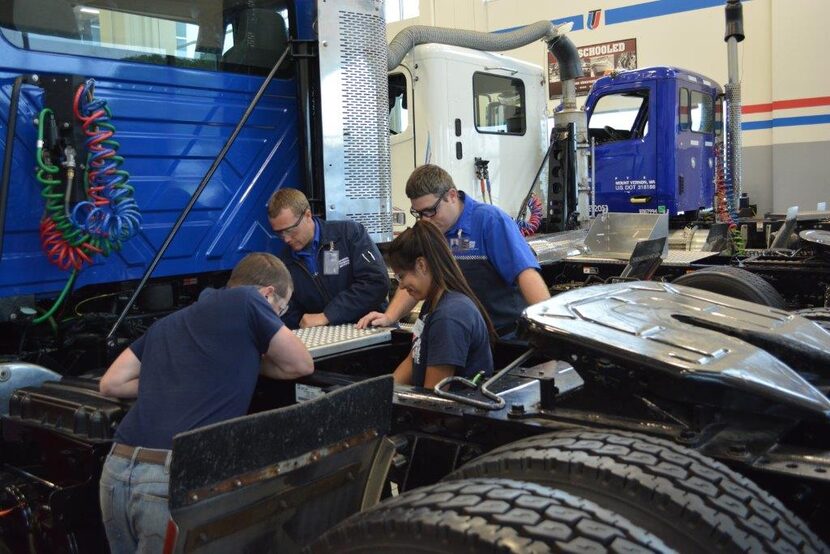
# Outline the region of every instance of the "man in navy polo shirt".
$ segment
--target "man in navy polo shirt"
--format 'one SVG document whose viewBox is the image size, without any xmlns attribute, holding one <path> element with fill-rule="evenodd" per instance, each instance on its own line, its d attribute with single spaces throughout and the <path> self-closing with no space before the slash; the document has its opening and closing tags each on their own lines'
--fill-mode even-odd
<svg viewBox="0 0 830 554">
<path fill-rule="evenodd" d="M 137 399 L 116 430 L 114 446 L 104 465 L 100 483 L 101 510 L 111 552 L 161 552 L 169 516 L 168 499 L 170 451 L 175 434 L 247 414 L 258 374 L 277 379 L 294 379 L 313 372 L 313 361 L 304 344 L 282 322 L 278 314 L 284 313 L 292 292 L 291 278 L 283 262 L 267 252 L 246 255 L 235 267 L 225 289 L 206 289 L 194 304 L 158 320 L 114 361 L 100 381 L 100 393 L 109 396 Z"/>
<path fill-rule="evenodd" d="M 290 328 L 300 328 L 356 322 L 361 316 L 372 310 L 384 310 L 389 287 L 389 277 L 380 252 L 362 225 L 353 221 L 325 221 L 312 216 L 308 200 L 301 191 L 286 187 L 275 192 L 268 202 L 268 217 L 275 234 L 281 238 L 288 247 L 280 256 L 291 273 L 295 289 L 288 310 L 283 319 Z"/>
<path fill-rule="evenodd" d="M 450 175 L 438 166 L 427 164 L 415 169 L 406 183 L 406 193 L 411 203 L 411 211 L 416 218 L 429 220 L 443 232 L 469 284 L 487 311 L 500 335 L 508 334 L 514 330 L 517 319 L 526 306 L 550 298 L 549 291 L 541 276 L 538 261 L 513 220 L 501 208 L 478 202 L 457 189 Z M 384 313 L 371 312 L 358 321 L 358 327 L 390 325 L 412 310 L 415 302 L 410 295 L 397 293 Z"/>
</svg>

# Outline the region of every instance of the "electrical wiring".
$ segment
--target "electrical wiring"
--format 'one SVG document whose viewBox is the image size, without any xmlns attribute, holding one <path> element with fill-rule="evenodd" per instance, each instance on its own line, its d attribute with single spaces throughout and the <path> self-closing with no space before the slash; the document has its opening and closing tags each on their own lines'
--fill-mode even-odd
<svg viewBox="0 0 830 554">
<path fill-rule="evenodd" d="M 101 299 L 106 298 L 117 296 L 123 293 L 120 292 L 114 292 L 110 293 L 106 293 L 90 297 L 83 300 L 77 303 L 74 308 L 75 314 L 77 316 L 83 316 L 86 312 L 79 311 L 80 307 L 90 302 Z"/>
</svg>

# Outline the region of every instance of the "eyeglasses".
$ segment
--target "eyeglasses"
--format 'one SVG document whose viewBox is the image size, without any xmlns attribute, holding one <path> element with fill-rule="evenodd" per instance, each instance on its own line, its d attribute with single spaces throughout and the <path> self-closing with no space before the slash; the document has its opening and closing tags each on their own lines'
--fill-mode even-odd
<svg viewBox="0 0 830 554">
<path fill-rule="evenodd" d="M 447 193 L 445 192 L 440 195 L 435 203 L 431 206 L 427 208 L 421 210 L 417 210 L 414 208 L 410 208 L 410 214 L 417 219 L 420 219 L 424 217 L 431 218 L 437 214 L 438 208 Z"/>
<path fill-rule="evenodd" d="M 289 305 L 288 301 L 284 301 L 283 306 L 278 306 L 270 299 L 273 298 L 274 300 L 278 297 L 275 294 L 268 298 L 268 301 L 272 306 L 275 310 L 276 314 L 281 317 L 287 312 Z"/>
<path fill-rule="evenodd" d="M 290 235 L 296 232 L 296 228 L 301 224 L 302 220 L 306 213 L 305 209 L 297 219 L 295 223 L 283 229 L 278 230 L 274 229 L 274 233 L 278 236 L 284 237 L 286 235 Z"/>
</svg>

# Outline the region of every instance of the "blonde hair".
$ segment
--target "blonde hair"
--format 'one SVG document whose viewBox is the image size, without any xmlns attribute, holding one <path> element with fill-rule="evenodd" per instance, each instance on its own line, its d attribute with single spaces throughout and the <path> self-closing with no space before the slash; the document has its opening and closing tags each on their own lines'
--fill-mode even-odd
<svg viewBox="0 0 830 554">
<path fill-rule="evenodd" d="M 299 216 L 306 212 L 310 207 L 307 197 L 300 191 L 296 189 L 287 187 L 280 189 L 273 193 L 268 202 L 268 218 L 274 218 L 278 217 L 281 211 L 286 208 L 290 209 L 295 216 Z"/>
</svg>

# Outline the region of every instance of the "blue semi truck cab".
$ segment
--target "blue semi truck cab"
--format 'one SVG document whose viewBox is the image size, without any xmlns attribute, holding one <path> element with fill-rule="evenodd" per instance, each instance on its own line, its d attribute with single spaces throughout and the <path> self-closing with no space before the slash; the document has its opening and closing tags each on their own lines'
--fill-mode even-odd
<svg viewBox="0 0 830 554">
<path fill-rule="evenodd" d="M 715 146 L 721 135 L 721 87 L 711 79 L 696 73 L 673 67 L 651 67 L 617 73 L 600 79 L 593 86 L 585 106 L 588 123 L 588 137 L 594 145 L 593 166 L 595 198 L 594 213 L 607 212 L 669 213 L 670 217 L 691 215 L 713 206 L 715 172 L 718 165 Z"/>
</svg>

